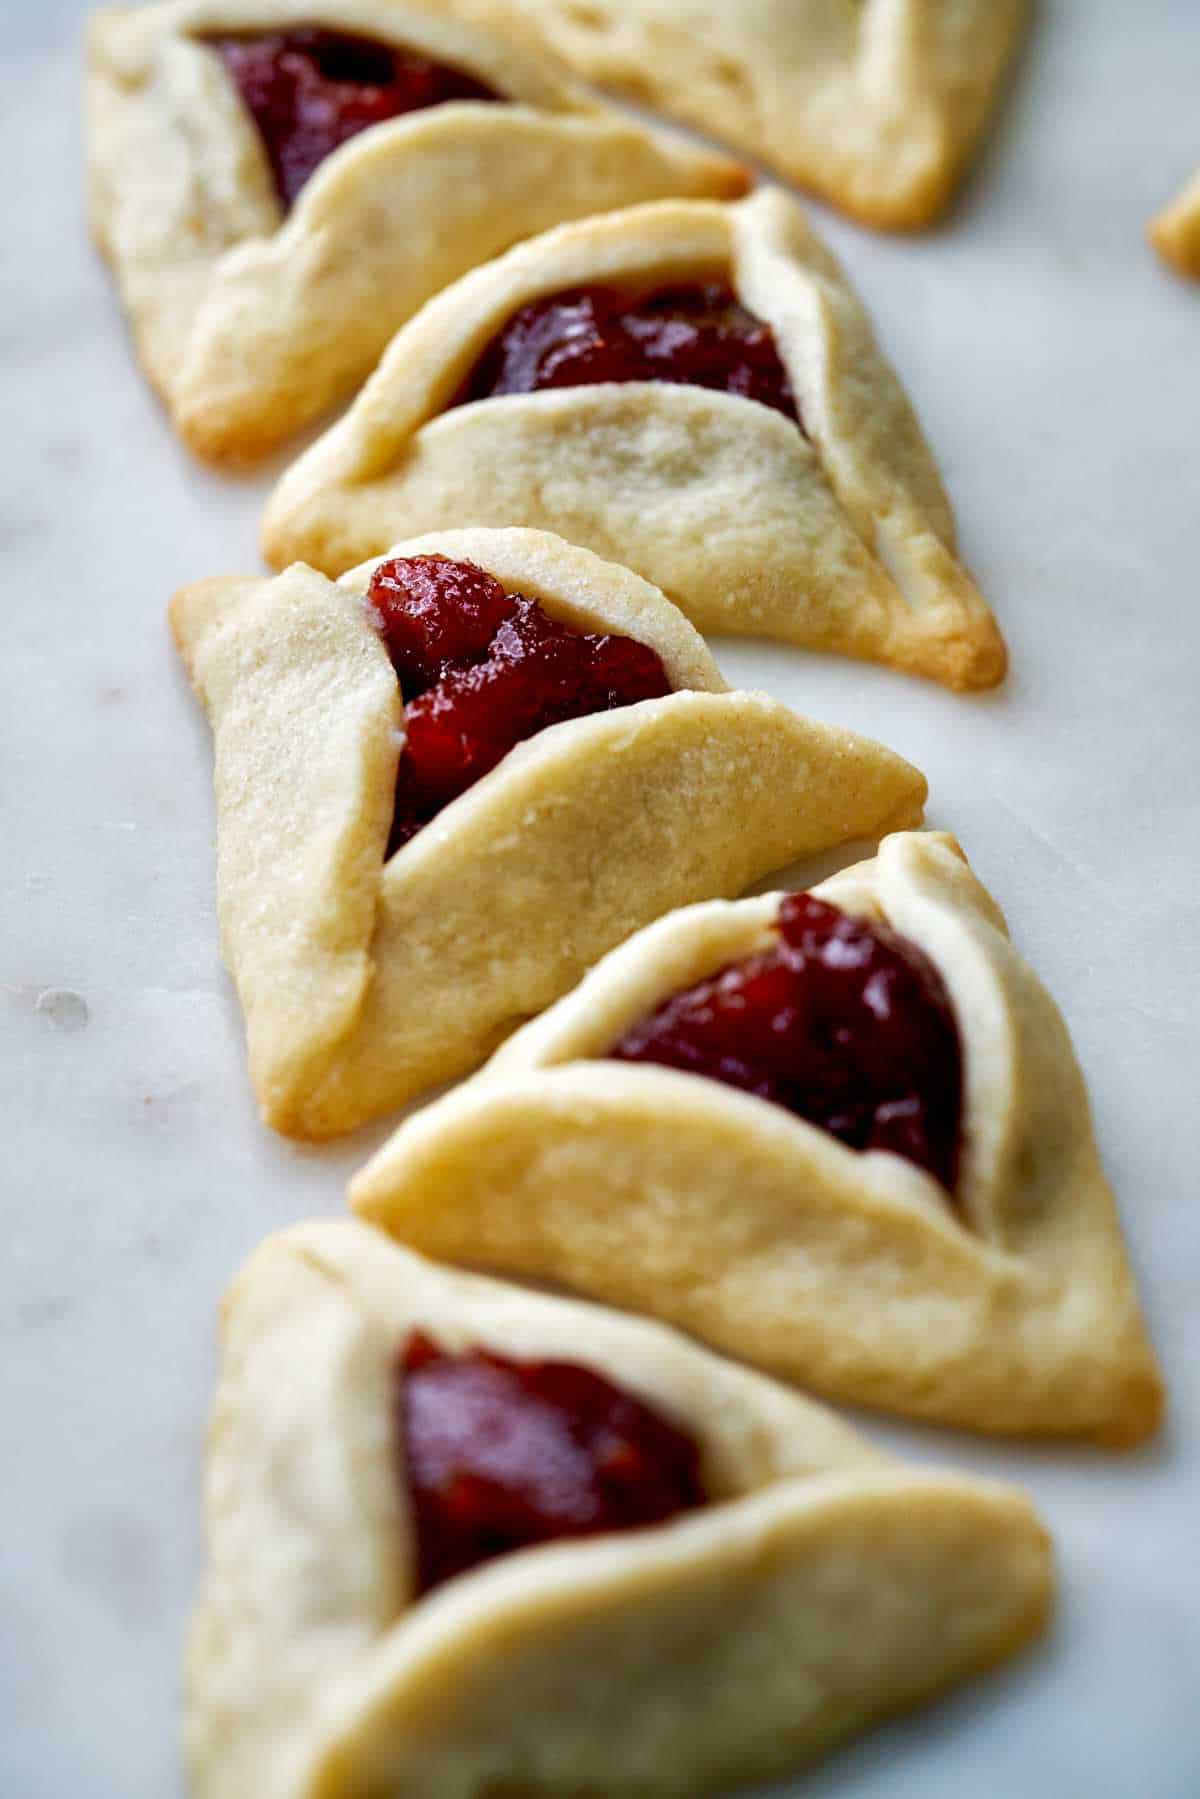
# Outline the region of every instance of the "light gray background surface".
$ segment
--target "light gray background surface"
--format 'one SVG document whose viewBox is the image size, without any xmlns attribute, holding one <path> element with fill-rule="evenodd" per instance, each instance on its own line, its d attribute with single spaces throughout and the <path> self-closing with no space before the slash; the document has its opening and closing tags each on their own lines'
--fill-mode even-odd
<svg viewBox="0 0 1200 1799">
<path fill-rule="evenodd" d="M 1200 1791 L 1200 1608 L 1196 1407 L 1200 1392 L 1200 1202 L 1197 1197 L 1197 763 L 1200 758 L 1200 294 L 1169 278 L 1143 246 L 1143 222 L 1200 159 L 1200 7 L 1195 0 L 1047 0 L 993 148 L 951 223 L 932 238 L 884 241 L 825 218 L 921 411 L 958 508 L 965 550 L 1009 635 L 1014 674 L 1001 694 L 972 701 L 890 673 L 759 646 L 717 645 L 729 676 L 887 740 L 930 774 L 933 822 L 956 830 L 1072 1024 L 1172 1393 L 1172 1424 L 1157 1446 L 1134 1458 L 980 1445 L 957 1436 L 870 1427 L 910 1451 L 1026 1481 L 1059 1542 L 1062 1609 L 1048 1645 L 997 1678 L 855 1746 L 794 1790 L 862 1799 L 1194 1799 Z M 269 1229 L 339 1205 L 344 1180 L 382 1133 L 322 1152 L 289 1146 L 258 1127 L 245 1076 L 240 1019 L 218 959 L 213 912 L 209 741 L 164 629 L 165 600 L 184 580 L 256 567 L 255 520 L 267 481 L 222 480 L 191 464 L 135 370 L 114 296 L 84 237 L 79 186 L 77 4 L 70 0 L 5 0 L 0 27 L 0 535 L 5 597 L 0 665 L 0 1095 L 3 1099 L 0 1491 L 0 1794 L 3 1799 L 177 1799 L 177 1647 L 198 1565 L 197 1478 L 217 1296 L 242 1255 Z"/>
</svg>

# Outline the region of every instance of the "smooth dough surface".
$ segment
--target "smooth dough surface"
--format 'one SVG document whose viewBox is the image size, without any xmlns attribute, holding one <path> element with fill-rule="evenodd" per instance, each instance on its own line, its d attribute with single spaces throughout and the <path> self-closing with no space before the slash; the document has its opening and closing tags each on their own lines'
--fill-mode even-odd
<svg viewBox="0 0 1200 1799">
<path fill-rule="evenodd" d="M 823 1410 L 651 1323 L 449 1272 L 401 1251 L 361 1224 L 314 1222 L 267 1241 L 240 1274 L 224 1306 L 221 1365 L 206 1466 L 206 1570 L 190 1637 L 185 1684 L 186 1743 L 196 1799 L 468 1799 L 503 1794 L 695 1796 L 794 1768 L 875 1719 L 928 1698 L 1019 1648 L 1043 1628 L 1052 1596 L 1049 1544 L 1027 1500 L 1009 1488 L 892 1462 Z M 392 1405 L 394 1357 L 415 1327 L 453 1351 L 482 1346 L 509 1357 L 582 1362 L 672 1418 L 698 1442 L 710 1505 L 659 1527 L 512 1553 L 413 1600 L 410 1522 Z"/>
<path fill-rule="evenodd" d="M 1027 0 L 447 0 L 447 11 L 510 30 L 556 53 L 584 77 L 723 139 L 871 226 L 912 230 L 930 224 L 947 206 L 988 121 L 1030 8 Z"/>
<path fill-rule="evenodd" d="M 275 579 L 219 580 L 184 590 L 172 603 L 173 630 L 213 726 L 216 760 L 219 913 L 225 954 L 245 1010 L 252 1077 L 266 1121 L 289 1134 L 322 1137 L 345 1131 L 479 1065 L 507 1034 L 565 992 L 600 955 L 651 919 L 686 901 L 735 893 L 797 858 L 920 820 L 927 785 L 916 769 L 869 739 L 800 717 L 765 695 L 730 692 L 699 635 L 660 593 L 637 576 L 541 532 L 471 530 L 436 534 L 397 546 L 395 554 L 439 553 L 472 561 L 577 628 L 630 634 L 659 652 L 675 690 L 670 696 L 555 726 L 529 739 L 384 864 L 403 729 L 402 694 L 362 598 L 370 568 L 357 569 L 338 586 L 301 564 Z"/>
<path fill-rule="evenodd" d="M 769 637 L 887 663 L 962 688 L 993 686 L 1005 673 L 1005 648 L 992 614 L 956 554 L 954 517 L 920 427 L 854 293 L 794 200 L 766 188 L 740 203 L 664 202 L 560 227 L 464 278 L 427 305 L 400 333 L 350 411 L 287 471 L 268 505 L 263 531 L 265 555 L 277 568 L 299 558 L 334 575 L 411 531 L 449 528 L 465 516 L 482 525 L 522 524 L 550 530 L 635 569 L 662 589 L 701 630 Z M 807 436 L 782 415 L 753 401 L 692 386 L 637 382 L 544 391 L 455 406 L 453 400 L 484 348 L 521 306 L 543 296 L 590 284 L 645 289 L 727 277 L 748 309 L 771 326 L 800 407 Z"/>
<path fill-rule="evenodd" d="M 207 457 L 244 461 L 260 457 L 353 392 L 373 367 L 394 332 L 434 293 L 480 262 L 565 219 L 671 195 L 726 196 L 746 191 L 747 178 L 737 165 L 657 134 L 587 99 L 534 54 L 428 4 L 367 0 L 170 0 L 147 8 L 100 10 L 89 25 L 87 90 L 89 195 L 93 231 L 115 269 L 143 364 L 188 444 Z M 363 132 L 326 157 L 285 219 L 256 128 L 206 35 L 316 24 L 413 48 L 477 76 L 511 103 L 454 102 L 411 113 Z"/>
<path fill-rule="evenodd" d="M 357 1211 L 419 1250 L 450 1260 L 548 1280 L 669 1320 L 716 1346 L 829 1397 L 982 1431 L 1086 1436 L 1119 1446 L 1143 1439 L 1161 1418 L 1162 1384 L 1144 1326 L 1111 1191 L 1100 1167 L 1084 1085 L 1065 1026 L 1052 1000 L 1010 943 L 1000 913 L 947 836 L 911 832 L 887 838 L 876 857 L 814 889 L 827 902 L 886 922 L 925 951 L 943 976 L 957 1017 L 964 1060 L 963 1135 L 957 1205 L 926 1172 L 889 1153 L 858 1153 L 781 1107 L 695 1075 L 601 1060 L 626 1029 L 669 996 L 771 942 L 779 895 L 694 907 L 662 920 L 602 961 L 577 990 L 511 1040 L 476 1079 L 406 1123 L 352 1184 Z"/>
<path fill-rule="evenodd" d="M 1167 207 L 1156 216 L 1148 229 L 1151 241 L 1162 257 L 1184 275 L 1200 279 L 1200 169 Z"/>
</svg>

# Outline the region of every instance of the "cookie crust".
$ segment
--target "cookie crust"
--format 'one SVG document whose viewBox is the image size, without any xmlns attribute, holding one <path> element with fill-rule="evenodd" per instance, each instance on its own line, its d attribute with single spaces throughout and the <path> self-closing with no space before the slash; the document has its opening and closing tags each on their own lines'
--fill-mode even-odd
<svg viewBox="0 0 1200 1799">
<path fill-rule="evenodd" d="M 512 31 L 556 54 L 585 78 L 722 139 L 869 226 L 915 231 L 932 223 L 949 203 L 987 126 L 1032 7 L 1024 0 L 685 0 L 450 0 L 451 11 Z"/>
<path fill-rule="evenodd" d="M 1004 676 L 1006 651 L 991 612 L 957 556 L 953 515 L 930 452 L 898 380 L 880 352 L 863 309 L 796 203 L 777 190 L 762 190 L 741 203 L 667 202 L 566 226 L 534 240 L 446 290 L 400 333 L 350 412 L 288 470 L 268 504 L 263 530 L 264 552 L 275 567 L 299 557 L 331 573 L 382 549 L 402 531 L 445 528 L 467 512 L 479 524 L 547 528 L 632 567 L 661 587 L 701 630 L 767 637 L 882 662 L 961 688 L 989 687 Z M 741 397 L 661 383 L 606 384 L 452 404 L 477 357 L 518 308 L 534 299 L 576 287 L 671 285 L 726 276 L 745 305 L 772 328 L 809 436 L 780 414 Z"/>
<path fill-rule="evenodd" d="M 885 1152 L 858 1153 L 780 1107 L 695 1075 L 596 1059 L 664 998 L 771 942 L 779 895 L 692 908 L 660 921 L 600 963 L 576 991 L 511 1040 L 474 1081 L 405 1124 L 351 1185 L 360 1214 L 424 1253 L 565 1285 L 663 1318 L 825 1396 L 976 1430 L 1090 1437 L 1114 1445 L 1134 1444 L 1154 1430 L 1162 1412 L 1162 1384 L 1143 1322 L 1111 1191 L 1100 1166 L 1082 1077 L 1058 1009 L 1009 941 L 1001 915 L 951 839 L 933 832 L 890 836 L 876 857 L 813 890 L 832 905 L 889 923 L 923 950 L 940 972 L 956 1011 L 964 1057 L 963 1141 L 957 1205 L 924 1170 Z"/>
<path fill-rule="evenodd" d="M 1152 220 L 1148 228 L 1149 239 L 1162 258 L 1183 275 L 1200 279 L 1200 169 L 1173 200 Z"/>
<path fill-rule="evenodd" d="M 430 296 L 480 262 L 563 220 L 669 195 L 724 196 L 745 192 L 746 176 L 737 165 L 654 133 L 589 100 L 533 54 L 425 5 L 369 0 L 170 0 L 147 8 L 101 10 L 90 21 L 87 44 L 88 188 L 93 234 L 114 268 L 145 371 L 168 405 L 176 428 L 192 449 L 217 461 L 259 459 L 354 391 L 371 370 L 393 334 Z M 206 35 L 320 25 L 414 48 L 477 76 L 511 103 L 455 102 L 409 114 L 365 131 L 329 155 L 284 218 L 256 130 Z"/>
<path fill-rule="evenodd" d="M 464 1799 L 498 1791 L 695 1795 L 794 1768 L 875 1719 L 918 1702 L 1020 1648 L 1044 1627 L 1052 1589 L 1047 1539 L 1025 1498 L 997 1484 L 907 1468 L 882 1456 L 826 1412 L 650 1323 L 438 1269 L 349 1221 L 310 1223 L 265 1243 L 239 1276 L 224 1307 L 221 1372 L 210 1432 L 206 1482 L 207 1565 L 188 1652 L 184 1730 L 196 1799 L 337 1799 L 402 1792 L 416 1799 Z M 449 1346 L 584 1363 L 677 1420 L 699 1442 L 713 1504 L 661 1527 L 525 1550 L 468 1573 L 413 1604 L 406 1501 L 397 1480 L 390 1377 L 398 1347 L 414 1327 Z"/>
<path fill-rule="evenodd" d="M 218 898 L 223 947 L 246 1013 L 252 1078 L 266 1121 L 286 1133 L 323 1138 L 349 1129 L 479 1065 L 506 1034 L 564 993 L 597 957 L 650 919 L 687 900 L 735 893 L 797 858 L 919 819 L 927 785 L 914 768 L 871 740 L 802 718 L 764 695 L 730 692 L 700 638 L 664 596 L 640 578 L 541 532 L 472 530 L 437 534 L 397 546 L 393 554 L 440 554 L 473 562 L 577 628 L 632 634 L 658 652 L 676 689 L 670 696 L 551 727 L 515 750 L 385 864 L 403 722 L 402 694 L 361 598 L 371 572 L 364 566 L 336 585 L 301 564 L 277 578 L 207 582 L 178 594 L 170 610 L 177 641 L 213 725 L 216 751 Z"/>
</svg>

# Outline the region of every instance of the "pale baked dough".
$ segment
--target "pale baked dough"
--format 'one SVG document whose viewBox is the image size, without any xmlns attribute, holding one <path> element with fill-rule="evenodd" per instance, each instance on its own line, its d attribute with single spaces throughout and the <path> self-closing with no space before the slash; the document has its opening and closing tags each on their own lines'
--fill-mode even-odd
<svg viewBox="0 0 1200 1799">
<path fill-rule="evenodd" d="M 928 225 L 948 203 L 987 123 L 1029 11 L 1028 0 L 444 0 L 445 10 L 521 34 L 559 55 L 582 75 L 727 141 L 866 223 L 880 228 L 913 229 Z"/>
<path fill-rule="evenodd" d="M 584 1305 L 448 1272 L 399 1250 L 361 1224 L 313 1222 L 266 1242 L 239 1276 L 224 1307 L 221 1374 L 211 1423 L 206 1481 L 207 1564 L 186 1663 L 186 1741 L 195 1799 L 472 1799 L 476 1795 L 697 1795 L 794 1768 L 875 1719 L 926 1699 L 1020 1648 L 1043 1628 L 1051 1600 L 1050 1546 L 1027 1500 L 1012 1488 L 908 1467 L 880 1455 L 827 1412 L 657 1326 Z M 668 1415 L 699 1442 L 711 1505 L 656 1528 L 521 1550 L 412 1600 L 409 1526 L 392 1405 L 394 1359 L 413 1328 L 457 1352 L 480 1345 L 507 1357 L 581 1362 Z"/>
<path fill-rule="evenodd" d="M 343 1131 L 479 1064 L 507 1033 L 567 990 L 599 955 L 677 903 L 736 892 L 789 861 L 920 818 L 927 784 L 913 767 L 869 739 L 801 718 L 765 695 L 729 692 L 700 637 L 663 596 L 640 578 L 541 532 L 447 531 L 398 546 L 396 554 L 438 553 L 474 562 L 578 628 L 631 634 L 658 652 L 676 689 L 670 696 L 552 727 L 520 746 L 384 865 L 404 713 L 397 680 L 360 597 L 370 571 L 356 570 L 339 586 L 301 565 L 274 579 L 215 580 L 184 590 L 171 604 L 174 633 L 215 729 L 219 906 L 224 950 L 246 1013 L 252 1078 L 267 1122 L 288 1133 L 322 1137 Z"/>
<path fill-rule="evenodd" d="M 883 919 L 924 950 L 941 972 L 956 1012 L 964 1054 L 964 1134 L 957 1209 L 932 1176 L 890 1153 L 858 1153 L 781 1107 L 695 1075 L 596 1059 L 664 998 L 771 942 L 780 896 L 695 907 L 660 921 L 603 961 L 575 992 L 511 1040 L 476 1080 L 408 1122 L 351 1186 L 360 1213 L 421 1250 L 450 1260 L 553 1280 L 686 1327 L 708 1342 L 828 1396 L 983 1431 L 1081 1435 L 1127 1445 L 1155 1429 L 1162 1391 L 1109 1188 L 1101 1171 L 1083 1082 L 1065 1026 L 1050 997 L 1010 944 L 1001 915 L 948 836 L 912 833 L 888 837 L 876 858 L 817 887 L 817 895 L 855 914 Z"/>
<path fill-rule="evenodd" d="M 888 663 L 961 687 L 991 686 L 1005 671 L 1005 649 L 991 613 L 955 554 L 954 520 L 930 453 L 895 375 L 878 350 L 864 311 L 796 203 L 774 189 L 739 203 L 661 203 L 559 228 L 471 274 L 434 300 L 400 333 L 351 410 L 287 472 L 267 507 L 263 548 L 276 567 L 299 557 L 333 574 L 413 530 L 446 528 L 466 516 L 483 525 L 523 524 L 549 529 L 634 568 L 661 587 L 702 630 L 766 636 Z M 756 402 L 691 386 L 650 383 L 605 384 L 451 405 L 475 361 L 516 310 L 533 299 L 583 285 L 669 285 L 728 275 L 745 305 L 772 327 L 804 417 L 807 439 L 786 417 Z"/>
<path fill-rule="evenodd" d="M 1149 229 L 1150 240 L 1162 257 L 1184 275 L 1200 279 L 1200 169 L 1167 207 L 1152 220 Z"/>
<path fill-rule="evenodd" d="M 87 94 L 90 207 L 95 236 L 114 266 L 145 370 L 165 398 L 179 432 L 196 451 L 219 460 L 258 458 L 353 391 L 374 365 L 394 332 L 427 298 L 473 266 L 562 220 L 669 195 L 725 196 L 745 191 L 746 177 L 737 165 L 660 135 L 591 102 L 546 67 L 543 59 L 426 5 L 377 0 L 169 0 L 165 5 L 100 11 L 89 25 Z M 364 132 L 331 154 L 308 182 L 285 221 L 257 129 L 216 54 L 201 41 L 206 35 L 314 24 L 412 47 L 473 74 L 513 103 L 455 102 L 410 114 Z"/>
</svg>

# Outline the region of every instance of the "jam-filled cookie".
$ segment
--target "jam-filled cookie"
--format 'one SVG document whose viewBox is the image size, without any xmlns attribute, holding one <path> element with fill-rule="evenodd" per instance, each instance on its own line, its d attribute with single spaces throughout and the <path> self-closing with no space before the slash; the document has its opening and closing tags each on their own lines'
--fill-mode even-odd
<svg viewBox="0 0 1200 1799">
<path fill-rule="evenodd" d="M 1200 279 L 1200 170 L 1167 207 L 1156 216 L 1149 226 L 1150 240 L 1162 257 L 1184 275 Z"/>
<path fill-rule="evenodd" d="M 999 911 L 947 836 L 909 832 L 885 839 L 877 857 L 804 894 L 697 906 L 660 921 L 601 962 L 576 991 L 511 1040 L 477 1079 L 406 1124 L 352 1185 L 352 1200 L 363 1215 L 428 1254 L 552 1280 L 681 1325 L 712 1344 L 828 1396 L 979 1430 L 1084 1436 L 1130 1444 L 1156 1428 L 1162 1395 L 1111 1193 L 1100 1166 L 1082 1077 L 1058 1009 L 1010 943 Z"/>
<path fill-rule="evenodd" d="M 350 412 L 285 474 L 267 509 L 263 544 L 276 567 L 299 557 L 333 574 L 412 531 L 446 528 L 468 514 L 478 524 L 547 528 L 635 569 L 664 590 L 702 630 L 763 636 L 888 663 L 960 687 L 992 686 L 1004 674 L 1005 648 L 989 609 L 956 556 L 954 518 L 918 424 L 858 301 L 793 200 L 766 189 L 740 203 L 664 202 L 561 227 L 472 273 L 429 304 L 399 335 Z"/>
<path fill-rule="evenodd" d="M 656 134 L 585 98 L 531 53 L 424 5 L 380 0 L 169 0 L 146 8 L 102 10 L 91 22 L 88 41 L 88 167 L 93 228 L 116 272 L 144 365 L 187 443 L 206 456 L 245 460 L 262 455 L 349 394 L 370 371 L 395 330 L 434 293 L 479 262 L 564 219 L 671 195 L 725 196 L 745 191 L 746 177 L 736 165 Z"/>
<path fill-rule="evenodd" d="M 689 1799 L 792 1769 L 881 1717 L 928 1699 L 1019 1649 L 1043 1629 L 1051 1601 L 1050 1545 L 1026 1498 L 999 1484 L 904 1465 L 881 1455 L 825 1411 L 651 1323 L 436 1268 L 359 1224 L 311 1223 L 266 1242 L 238 1276 L 223 1311 L 221 1370 L 210 1430 L 206 1483 L 206 1565 L 186 1671 L 186 1744 L 197 1799 L 481 1799 L 493 1795 L 633 1794 Z"/>
<path fill-rule="evenodd" d="M 265 1118 L 281 1130 L 320 1137 L 347 1129 L 481 1063 L 506 1034 L 565 992 L 597 957 L 654 917 L 685 901 L 735 893 L 795 859 L 920 818 L 926 782 L 907 762 L 869 740 L 800 717 L 767 696 L 729 691 L 700 637 L 663 595 L 636 576 L 541 532 L 463 530 L 412 541 L 336 584 L 301 564 L 276 579 L 212 580 L 180 593 L 171 609 L 177 639 L 215 730 L 219 907 L 224 948 L 246 1012 L 252 1074 Z"/>
<path fill-rule="evenodd" d="M 511 30 L 556 53 L 585 77 L 729 142 L 870 226 L 914 230 L 930 223 L 948 204 L 988 122 L 1029 10 L 1028 0 L 687 0 L 447 0 L 453 12 Z"/>
</svg>

